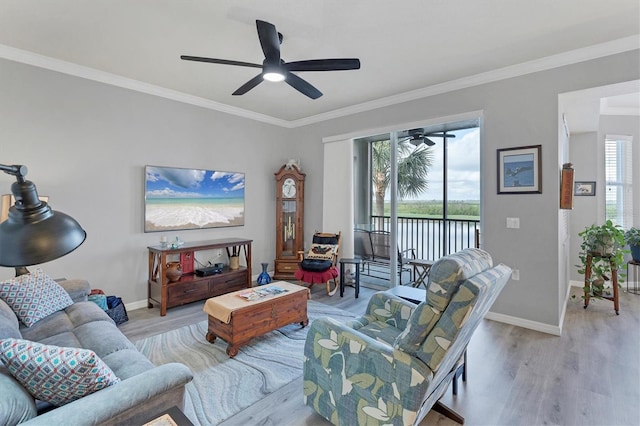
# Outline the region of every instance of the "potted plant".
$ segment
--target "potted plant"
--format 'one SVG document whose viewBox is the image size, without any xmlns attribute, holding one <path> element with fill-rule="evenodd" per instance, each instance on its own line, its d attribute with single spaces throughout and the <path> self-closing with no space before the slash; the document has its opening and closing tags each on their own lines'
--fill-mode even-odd
<svg viewBox="0 0 640 426">
<path fill-rule="evenodd" d="M 579 254 L 580 263 L 578 272 L 582 274 L 586 274 L 588 258 L 591 257 L 591 265 L 590 276 L 585 278 L 585 284 L 584 291 L 593 297 L 601 297 L 605 291 L 606 282 L 611 280 L 612 272 L 614 270 L 618 271 L 624 264 L 624 255 L 630 251 L 624 249 L 626 244 L 625 239 L 625 231 L 619 226 L 613 224 L 609 219 L 603 225 L 590 225 L 577 235 L 582 236 L 581 250 Z M 618 273 L 618 285 L 623 282 L 625 274 Z"/>
<path fill-rule="evenodd" d="M 640 262 L 640 229 L 632 227 L 625 232 L 625 241 L 630 247 L 631 255 L 634 261 Z"/>
</svg>

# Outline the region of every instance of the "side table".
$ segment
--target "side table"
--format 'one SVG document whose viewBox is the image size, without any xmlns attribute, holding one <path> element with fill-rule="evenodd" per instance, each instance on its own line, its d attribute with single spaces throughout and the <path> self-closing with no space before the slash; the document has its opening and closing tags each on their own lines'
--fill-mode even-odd
<svg viewBox="0 0 640 426">
<path fill-rule="evenodd" d="M 430 270 L 435 261 L 423 259 L 409 259 L 407 263 L 411 266 L 413 266 L 414 272 L 414 276 L 415 280 L 412 287 L 419 287 L 420 285 L 424 285 L 426 291 L 428 282 L 428 277 Z"/>
<path fill-rule="evenodd" d="M 426 298 L 426 290 L 422 290 L 409 286 L 396 286 L 391 288 L 385 291 L 410 302 L 417 304 L 424 302 Z"/>
<path fill-rule="evenodd" d="M 340 297 L 343 297 L 344 293 L 345 285 L 345 265 L 355 265 L 355 280 L 354 284 L 355 290 L 355 298 L 358 298 L 359 294 L 360 284 L 360 269 L 361 259 L 351 258 L 343 258 L 339 260 L 340 264 Z"/>
<path fill-rule="evenodd" d="M 629 293 L 640 294 L 640 262 L 631 260 L 627 264 L 627 274 L 626 291 Z M 634 286 L 630 288 L 629 285 L 632 281 Z"/>
<path fill-rule="evenodd" d="M 152 419 L 150 419 L 143 424 L 143 426 L 163 426 L 167 425 L 186 426 L 194 426 L 193 424 L 177 406 L 174 406 L 160 413 Z"/>
</svg>

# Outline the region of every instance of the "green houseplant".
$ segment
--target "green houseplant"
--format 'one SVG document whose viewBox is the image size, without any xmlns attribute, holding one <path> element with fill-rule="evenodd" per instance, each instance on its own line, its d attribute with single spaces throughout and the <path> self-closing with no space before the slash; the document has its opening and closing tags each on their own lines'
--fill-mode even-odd
<svg viewBox="0 0 640 426">
<path fill-rule="evenodd" d="M 587 261 L 589 256 L 591 256 L 591 267 L 590 276 L 585 278 L 585 284 L 584 291 L 593 297 L 601 297 L 605 291 L 605 283 L 611 280 L 613 270 L 617 271 L 625 264 L 624 255 L 630 251 L 624 249 L 626 243 L 624 230 L 619 226 L 614 224 L 608 219 L 603 225 L 590 225 L 578 234 L 582 238 L 581 249 L 579 255 L 580 263 L 578 272 L 584 275 L 587 271 Z M 625 274 L 619 272 L 618 277 L 618 285 L 624 281 Z"/>
<path fill-rule="evenodd" d="M 640 229 L 632 227 L 625 232 L 625 241 L 630 247 L 631 254 L 634 261 L 640 262 Z"/>
</svg>

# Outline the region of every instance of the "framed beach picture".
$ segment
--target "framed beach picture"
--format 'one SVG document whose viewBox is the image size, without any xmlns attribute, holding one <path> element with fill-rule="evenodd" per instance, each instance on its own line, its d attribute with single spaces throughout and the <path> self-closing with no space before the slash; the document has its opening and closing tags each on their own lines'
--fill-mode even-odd
<svg viewBox="0 0 640 426">
<path fill-rule="evenodd" d="M 497 160 L 498 194 L 525 194 L 542 193 L 541 168 L 541 145 L 499 149 L 497 151 Z"/>
<path fill-rule="evenodd" d="M 596 181 L 579 181 L 574 183 L 574 196 L 595 196 Z"/>
<path fill-rule="evenodd" d="M 244 226 L 245 198 L 245 173 L 235 172 L 152 166 L 145 166 L 144 232 L 197 229 L 238 226 Z"/>
</svg>

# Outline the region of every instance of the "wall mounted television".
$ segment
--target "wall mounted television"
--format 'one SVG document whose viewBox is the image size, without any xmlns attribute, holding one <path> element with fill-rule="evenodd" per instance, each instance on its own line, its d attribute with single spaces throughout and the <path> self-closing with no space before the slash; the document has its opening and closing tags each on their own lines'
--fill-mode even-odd
<svg viewBox="0 0 640 426">
<path fill-rule="evenodd" d="M 199 229 L 222 227 L 243 226 L 245 205 L 244 197 L 245 189 L 245 173 L 234 172 L 154 166 L 153 166 L 146 165 L 145 170 L 145 193 L 144 232 Z"/>
</svg>

